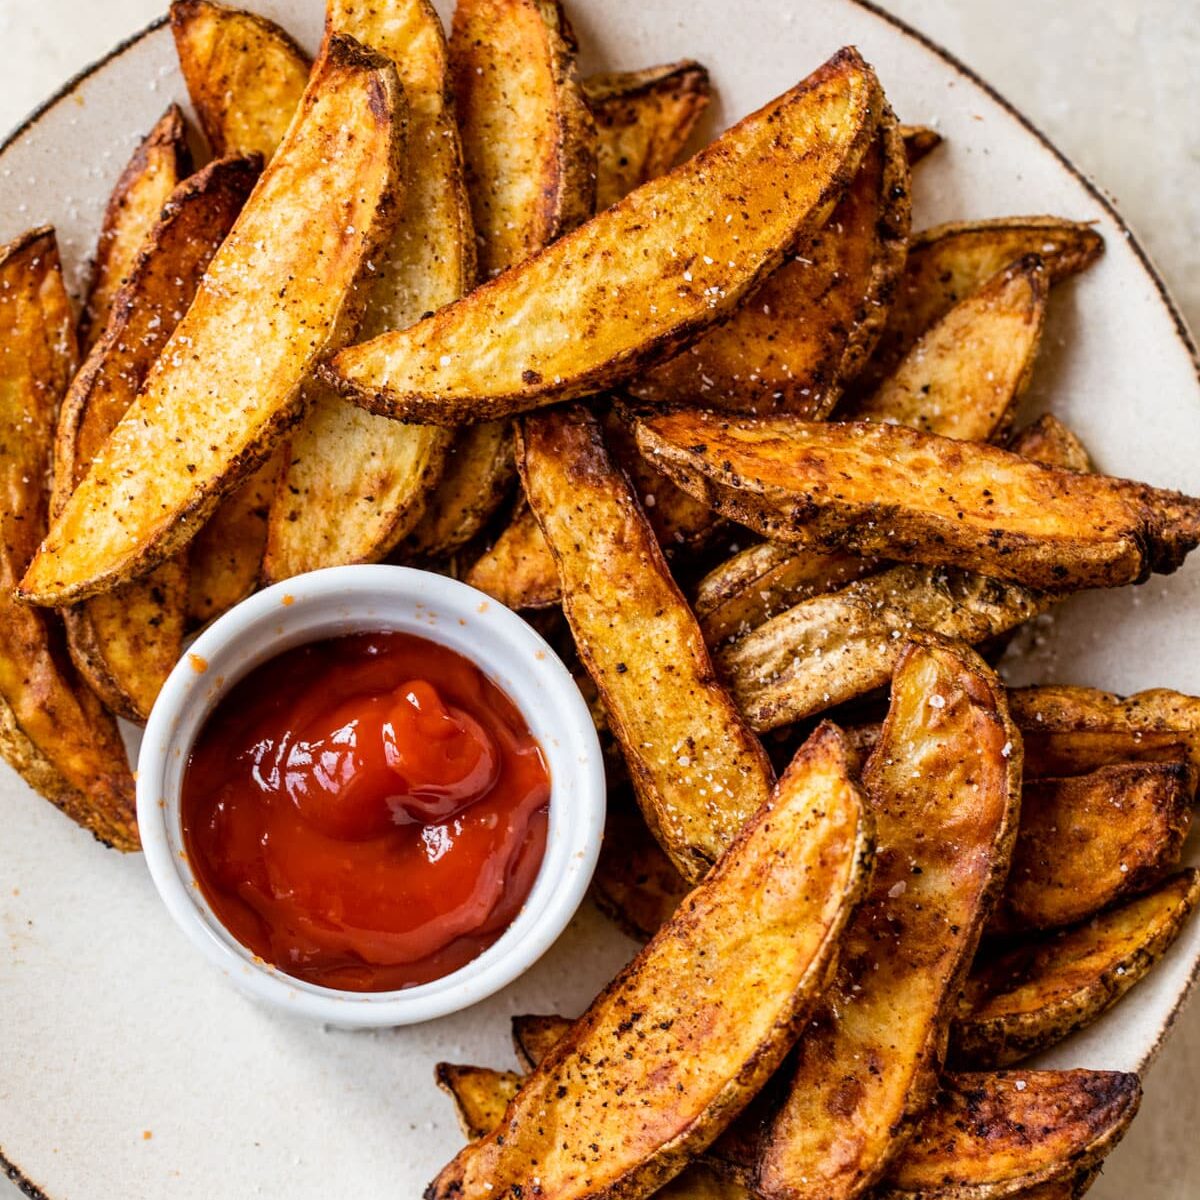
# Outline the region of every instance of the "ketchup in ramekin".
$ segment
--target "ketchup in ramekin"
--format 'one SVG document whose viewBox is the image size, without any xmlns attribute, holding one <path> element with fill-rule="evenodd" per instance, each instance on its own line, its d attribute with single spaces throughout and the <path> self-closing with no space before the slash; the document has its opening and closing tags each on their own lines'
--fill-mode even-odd
<svg viewBox="0 0 1200 1200">
<path fill-rule="evenodd" d="M 352 991 L 392 991 L 438 979 L 462 967 L 495 942 L 515 919 L 533 886 L 545 852 L 551 782 L 542 751 L 517 707 L 478 667 L 452 649 L 409 633 L 385 632 L 333 638 L 296 647 L 258 667 L 225 695 L 200 730 L 184 778 L 181 810 L 185 847 L 201 890 L 218 919 L 248 950 L 285 973 L 318 985 Z"/>
</svg>

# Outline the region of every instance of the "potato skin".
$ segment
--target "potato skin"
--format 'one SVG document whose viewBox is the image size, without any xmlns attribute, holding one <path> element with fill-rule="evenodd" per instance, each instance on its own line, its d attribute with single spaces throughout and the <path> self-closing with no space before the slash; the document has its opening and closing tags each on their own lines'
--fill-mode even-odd
<svg viewBox="0 0 1200 1200">
<path fill-rule="evenodd" d="M 394 221 L 394 182 L 401 172 L 405 109 L 394 67 L 347 37 L 329 37 L 293 125 L 210 266 L 196 298 L 146 379 L 141 392 L 56 520 L 22 583 L 22 596 L 31 603 L 58 605 L 75 601 L 143 575 L 187 544 L 224 496 L 269 456 L 277 440 L 302 414 L 300 388 L 320 352 L 354 322 L 363 302 L 355 287 L 359 273 Z M 311 282 L 295 292 L 287 289 L 298 276 Z"/>
<path fill-rule="evenodd" d="M 865 885 L 871 857 L 869 823 L 859 789 L 848 777 L 840 732 L 828 724 L 813 734 L 782 778 L 774 800 L 747 823 L 717 867 L 634 961 L 600 996 L 526 1081 L 495 1131 L 462 1151 L 429 1187 L 426 1198 L 518 1197 L 534 1173 L 544 1200 L 601 1196 L 636 1200 L 661 1187 L 709 1144 L 759 1090 L 793 1041 L 826 979 L 840 933 Z"/>
<path fill-rule="evenodd" d="M 742 721 L 715 674 L 696 621 L 671 576 L 657 542 L 627 482 L 608 455 L 597 420 L 585 408 L 579 407 L 540 414 L 524 423 L 517 457 L 527 498 L 557 562 L 564 608 L 580 657 L 602 696 L 611 728 L 618 738 L 647 823 L 684 877 L 695 883 L 718 858 L 741 826 L 769 798 L 773 774 L 763 748 Z M 644 704 L 647 694 L 657 698 L 654 706 Z"/>
</svg>

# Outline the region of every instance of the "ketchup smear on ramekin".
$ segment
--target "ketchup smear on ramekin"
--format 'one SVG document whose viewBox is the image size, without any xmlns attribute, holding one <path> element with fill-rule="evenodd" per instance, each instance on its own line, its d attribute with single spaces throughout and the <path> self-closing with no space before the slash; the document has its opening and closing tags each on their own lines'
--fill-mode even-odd
<svg viewBox="0 0 1200 1200">
<path fill-rule="evenodd" d="M 182 816 L 186 851 L 206 901 L 229 932 L 256 955 L 292 976 L 327 987 L 357 991 L 394 990 L 438 979 L 465 965 L 497 940 L 516 917 L 534 884 L 546 848 L 550 779 L 541 749 L 514 703 L 470 661 L 447 647 L 409 633 L 385 632 L 323 640 L 288 650 L 254 670 L 223 697 L 205 723 L 192 752 L 183 783 Z"/>
</svg>

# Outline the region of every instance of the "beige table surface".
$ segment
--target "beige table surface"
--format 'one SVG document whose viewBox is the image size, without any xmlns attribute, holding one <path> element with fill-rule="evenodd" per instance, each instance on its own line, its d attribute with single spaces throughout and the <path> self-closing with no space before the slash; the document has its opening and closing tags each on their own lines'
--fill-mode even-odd
<svg viewBox="0 0 1200 1200">
<path fill-rule="evenodd" d="M 1111 194 L 1160 267 L 1193 329 L 1200 330 L 1200 131 L 1194 89 L 1200 74 L 1200 0 L 1112 0 L 1103 6 L 1077 0 L 884 0 L 883 6 L 922 30 L 977 70 L 1029 116 L 1083 170 Z M 1196 1200 L 1200 1192 L 1200 1003 L 1184 1017 L 1147 1080 L 1147 1095 L 1139 1118 L 1091 1194 L 1098 1200 Z M 0 135 L 67 78 L 162 11 L 166 0 L 0 0 Z M 0 1181 L 0 1200 L 18 1195 Z"/>
</svg>

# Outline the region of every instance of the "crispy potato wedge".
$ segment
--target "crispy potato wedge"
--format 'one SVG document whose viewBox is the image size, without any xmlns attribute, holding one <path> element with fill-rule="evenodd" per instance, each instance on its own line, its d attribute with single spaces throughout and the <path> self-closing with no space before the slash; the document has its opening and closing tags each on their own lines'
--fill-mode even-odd
<svg viewBox="0 0 1200 1200">
<path fill-rule="evenodd" d="M 998 447 L 926 434 L 898 425 L 858 422 L 831 424 L 801 421 L 789 416 L 748 418 L 694 411 L 645 415 L 637 422 L 638 445 L 670 478 L 711 507 L 774 541 L 792 541 L 825 552 L 837 550 L 968 569 L 1035 588 L 1064 590 L 1121 586 L 1175 570 L 1200 540 L 1200 499 L 1126 480 L 1052 468 Z"/>
<path fill-rule="evenodd" d="M 801 244 L 795 256 L 774 272 L 725 323 L 714 328 L 681 353 L 650 370 L 629 385 L 630 393 L 654 404 L 701 403 L 724 410 L 757 413 L 787 411 L 814 419 L 824 418 L 834 406 L 842 384 L 862 367 L 883 327 L 891 294 L 903 267 L 911 213 L 907 158 L 895 119 L 887 112 L 856 176 L 824 227 Z"/>
<path fill-rule="evenodd" d="M 1081 774 L 1112 763 L 1128 761 L 1170 761 L 1182 748 L 1196 773 L 1200 774 L 1200 699 L 1167 689 L 1153 689 L 1124 698 L 1092 688 L 1056 685 L 1012 689 L 1010 697 L 1014 717 L 1023 733 L 1030 756 L 1040 775 Z"/>
<path fill-rule="evenodd" d="M 748 117 L 673 172 L 647 184 L 500 278 L 415 326 L 338 353 L 325 370 L 332 383 L 365 407 L 400 418 L 448 425 L 492 419 L 598 391 L 626 381 L 651 362 L 668 356 L 728 313 L 780 263 L 787 249 L 823 223 L 872 140 L 883 101 L 878 82 L 854 50 L 846 49 L 790 91 Z"/>
<path fill-rule="evenodd" d="M 695 60 L 686 60 L 633 72 L 597 74 L 583 80 L 584 93 L 594 118 L 596 130 L 596 175 L 595 210 L 605 210 L 639 186 L 673 168 L 712 97 L 708 70 Z"/>
<path fill-rule="evenodd" d="M 900 130 L 910 168 L 920 162 L 941 145 L 944 139 L 940 133 L 929 126 L 919 125 L 901 124 Z"/>
<path fill-rule="evenodd" d="M 833 591 L 878 569 L 878 562 L 852 555 L 797 552 L 796 547 L 763 541 L 740 551 L 709 572 L 697 586 L 694 605 L 707 644 L 711 647 L 756 628 L 774 615 L 805 599 Z"/>
<path fill-rule="evenodd" d="M 869 821 L 860 791 L 847 774 L 840 732 L 826 724 L 807 742 L 781 780 L 774 800 L 747 823 L 722 860 L 677 914 L 572 1027 L 570 1033 L 526 1080 L 495 1131 L 461 1151 L 428 1189 L 429 1198 L 501 1195 L 536 1172 L 544 1200 L 601 1195 L 646 1196 L 673 1177 L 726 1127 L 766 1081 L 795 1037 L 827 977 L 841 932 L 864 888 L 872 854 Z"/>
<path fill-rule="evenodd" d="M 1052 414 L 1043 414 L 1013 436 L 1009 443 L 1009 449 L 1031 460 L 1064 469 L 1083 472 L 1092 471 L 1094 467 L 1088 452 L 1077 436 Z"/>
<path fill-rule="evenodd" d="M 623 475 L 612 465 L 595 418 L 578 406 L 547 414 L 527 423 L 519 442 L 518 459 L 527 498 L 558 564 L 564 607 L 581 659 L 596 684 L 622 750 L 646 821 L 683 876 L 694 882 L 719 858 L 740 827 L 769 798 L 773 774 L 761 745 L 744 724 L 716 677 L 696 621 L 669 573 L 661 551 Z M 655 706 L 645 705 L 647 695 L 656 696 Z"/>
<path fill-rule="evenodd" d="M 1115 764 L 1076 777 L 1027 780 L 1024 788 L 1020 830 L 1004 895 L 989 926 L 989 933 L 1008 933 L 1065 926 L 1087 918 L 1117 900 L 1143 891 L 1177 864 L 1191 822 L 1192 772 L 1185 758 L 1172 762 Z"/>
<path fill-rule="evenodd" d="M 595 125 L 575 65 L 576 41 L 559 0 L 457 0 L 450 39 L 450 61 L 481 275 L 485 280 L 534 255 L 565 232 L 591 216 L 595 205 L 596 155 Z"/>
<path fill-rule="evenodd" d="M 362 308 L 355 284 L 359 271 L 389 231 L 402 155 L 405 101 L 392 64 L 348 38 L 336 35 L 328 40 L 296 120 L 209 268 L 201 287 L 130 408 L 59 515 L 22 582 L 24 599 L 43 604 L 71 603 L 144 574 L 187 544 L 222 496 L 267 458 L 278 436 L 300 415 L 300 389 L 316 357 L 351 325 Z M 290 282 L 303 278 L 306 287 L 290 293 Z"/>
<path fill-rule="evenodd" d="M 904 639 L 917 629 L 976 644 L 1003 634 L 1052 607 L 1061 597 L 955 570 L 898 566 L 858 580 L 835 592 L 820 594 L 794 605 L 716 652 L 715 662 L 750 726 L 762 732 L 882 687 L 891 676 Z M 1078 441 L 1053 418 L 1015 437 L 1009 448 L 1022 455 L 1031 447 L 1053 465 L 1070 460 L 1079 452 Z"/>
<path fill-rule="evenodd" d="M 0 753 L 35 789 L 103 841 L 124 850 L 138 849 L 132 774 L 115 723 L 93 694 L 74 679 L 56 616 L 16 603 L 12 590 L 34 552 L 46 526 L 56 410 L 78 363 L 74 319 L 62 276 L 54 230 L 43 228 L 29 232 L 0 249 L 0 424 L 6 431 L 0 450 Z"/>
<path fill-rule="evenodd" d="M 959 1012 L 951 1030 L 951 1052 L 957 1062 L 983 1067 L 1006 1066 L 1047 1048 L 1096 1020 L 1136 984 L 1175 940 L 1200 898 L 1200 871 L 1186 868 L 1147 893 L 1080 925 L 1038 941 L 1027 942 L 993 960 L 977 963 L 965 988 Z"/>
<path fill-rule="evenodd" d="M 1121 1139 L 1136 1113 L 1142 1095 L 1137 1075 L 1105 1071 L 1071 1070 L 947 1075 L 937 1098 L 877 1195 L 879 1200 L 992 1200 L 1003 1196 L 1031 1200 L 1027 1190 L 1055 1181 L 1069 1181 L 1076 1189 Z"/>
<path fill-rule="evenodd" d="M 1083 1195 L 1102 1161 L 1124 1135 L 1140 1104 L 1141 1090 L 1136 1074 L 1074 1070 L 947 1074 L 890 1171 L 889 1178 L 870 1194 L 880 1200 L 1070 1200 Z M 438 1064 L 438 1084 L 452 1096 L 468 1137 L 482 1137 L 496 1127 L 521 1078 L 515 1073 Z M 669 1184 L 670 1194 L 684 1200 L 747 1200 L 753 1194 L 728 1173 L 728 1162 L 715 1163 L 716 1171 L 700 1158 Z M 513 1020 L 536 1065 L 569 1030 L 572 1022 L 561 1017 L 518 1017 Z M 719 1179 L 728 1190 L 710 1191 Z"/>
<path fill-rule="evenodd" d="M 988 440 L 1010 425 L 1015 405 L 1029 383 L 1043 330 L 1048 292 L 1045 269 L 1037 256 L 1029 256 L 1005 270 L 949 310 L 919 340 L 873 394 L 839 409 L 839 419 L 898 423 L 942 436 L 967 440 Z"/>
<path fill-rule="evenodd" d="M 512 1017 L 512 1034 L 514 1049 L 518 1058 L 526 1070 L 533 1070 L 548 1056 L 551 1051 L 569 1032 L 573 1023 L 570 1019 L 557 1015 L 520 1014 Z"/>
<path fill-rule="evenodd" d="M 1104 248 L 1103 238 L 1091 225 L 1045 216 L 1007 218 L 940 225 L 912 236 L 906 266 L 876 352 L 859 382 L 859 390 L 869 394 L 895 367 L 924 333 L 955 305 L 1003 269 L 1030 253 L 1042 257 L 1051 285 L 1085 270 L 1099 258 Z"/>
<path fill-rule="evenodd" d="M 170 7 L 170 21 L 180 65 L 192 104 L 213 154 L 217 156 L 258 153 L 268 162 L 278 148 L 300 103 L 309 78 L 310 64 L 306 55 L 282 28 L 257 14 L 202 0 L 174 0 Z"/>
<path fill-rule="evenodd" d="M 1021 786 L 1020 738 L 1009 719 L 1002 684 L 970 648 L 932 642 L 908 645 L 897 666 L 880 743 L 863 771 L 863 785 L 875 816 L 878 858 L 869 892 L 844 933 L 837 974 L 800 1042 L 784 1100 L 760 1143 L 752 1190 L 767 1200 L 849 1200 L 866 1192 L 900 1151 L 935 1091 L 949 1020 L 986 919 L 1004 881 L 1016 832 Z"/>
<path fill-rule="evenodd" d="M 257 180 L 262 161 L 256 156 L 219 159 L 180 184 L 169 198 L 114 303 L 107 326 L 72 383 L 60 410 L 56 434 L 52 509 L 59 513 L 137 394 L 148 373 L 193 298 L 210 261 L 228 233 Z M 167 675 L 181 656 L 187 613 L 188 577 L 186 558 L 168 559 L 148 575 L 63 611 L 70 653 L 81 675 L 114 713 L 134 721 L 144 721 Z"/>
<path fill-rule="evenodd" d="M 381 258 L 359 334 L 366 337 L 407 326 L 464 294 L 475 281 L 475 248 L 447 67 L 447 50 L 439 16 L 427 0 L 400 0 L 384 5 L 364 5 L 358 0 L 330 0 L 327 6 L 328 29 L 349 35 L 394 62 L 409 103 L 409 168 L 401 190 L 399 221 Z M 291 441 L 271 512 L 262 574 L 269 583 L 323 567 L 381 560 L 416 525 L 442 470 L 450 435 L 434 427 L 407 426 L 367 412 L 319 388 L 307 414 Z"/>
<path fill-rule="evenodd" d="M 523 498 L 510 521 L 493 544 L 466 572 L 464 581 L 514 609 L 532 609 L 549 607 L 560 603 L 561 591 L 556 564 L 536 518 Z"/>
<path fill-rule="evenodd" d="M 116 183 L 105 212 L 79 327 L 81 350 L 86 354 L 105 329 L 110 311 L 120 287 L 133 268 L 146 239 L 176 185 L 192 172 L 192 162 L 183 115 L 178 105 L 172 104 L 138 147 Z"/>
</svg>

